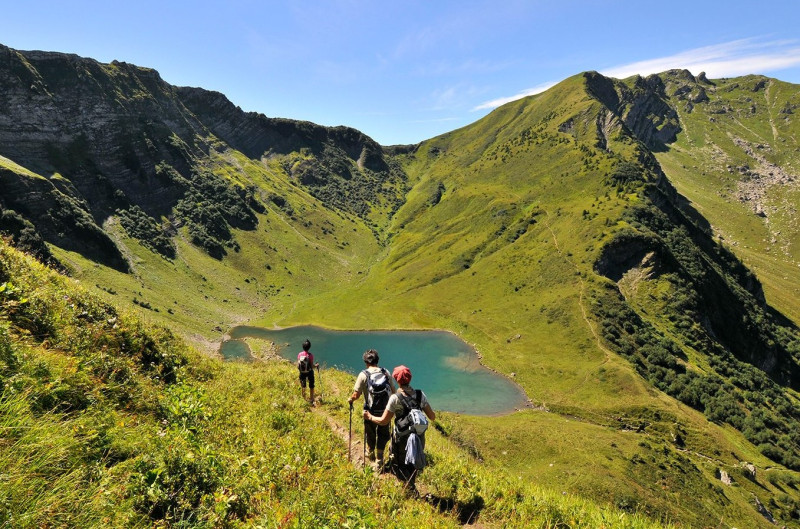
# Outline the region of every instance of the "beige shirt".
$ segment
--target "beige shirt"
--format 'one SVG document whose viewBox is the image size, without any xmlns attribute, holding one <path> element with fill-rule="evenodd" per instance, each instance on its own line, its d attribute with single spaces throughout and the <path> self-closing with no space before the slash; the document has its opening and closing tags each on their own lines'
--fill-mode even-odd
<svg viewBox="0 0 800 529">
<path fill-rule="evenodd" d="M 415 390 L 409 386 L 407 386 L 390 396 L 387 406 L 388 410 L 396 415 L 401 414 L 405 408 L 402 401 L 399 396 L 400 391 L 407 397 L 415 398 Z M 421 392 L 421 402 L 418 402 L 420 409 L 423 409 L 429 404 L 426 396 L 424 392 Z"/>
</svg>

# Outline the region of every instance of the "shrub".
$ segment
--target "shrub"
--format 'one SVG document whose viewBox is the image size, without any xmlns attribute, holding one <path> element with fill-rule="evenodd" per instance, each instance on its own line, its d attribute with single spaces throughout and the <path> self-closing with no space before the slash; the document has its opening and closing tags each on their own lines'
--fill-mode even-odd
<svg viewBox="0 0 800 529">
<path fill-rule="evenodd" d="M 175 258 L 176 254 L 176 247 L 174 243 L 163 228 L 151 217 L 144 212 L 139 206 L 134 205 L 126 210 L 117 210 L 117 214 L 121 225 L 130 236 L 139 240 L 143 245 L 164 256 L 170 258 Z"/>
<path fill-rule="evenodd" d="M 180 439 L 172 438 L 173 446 L 143 457 L 137 462 L 132 479 L 131 495 L 134 499 L 134 508 L 155 520 L 165 520 L 190 524 L 197 521 L 198 508 L 203 500 L 212 496 L 219 483 L 219 477 L 225 472 L 210 446 L 202 446 L 197 450 L 182 443 Z"/>
</svg>

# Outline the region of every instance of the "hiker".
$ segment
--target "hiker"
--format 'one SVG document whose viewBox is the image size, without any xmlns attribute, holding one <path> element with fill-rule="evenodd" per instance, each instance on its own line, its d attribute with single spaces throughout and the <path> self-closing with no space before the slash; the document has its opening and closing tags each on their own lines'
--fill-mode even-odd
<svg viewBox="0 0 800 529">
<path fill-rule="evenodd" d="M 410 490 L 415 491 L 415 480 L 417 475 L 426 464 L 424 452 L 425 438 L 424 433 L 427 428 L 428 420 L 435 421 L 435 415 L 423 391 L 413 389 L 410 385 L 412 374 L 408 367 L 402 365 L 394 368 L 392 375 L 399 385 L 399 389 L 390 398 L 386 408 L 379 417 L 367 410 L 364 411 L 365 420 L 381 425 L 388 425 L 392 418 L 395 418 L 391 439 L 391 467 L 395 474 L 401 479 L 405 481 Z"/>
<path fill-rule="evenodd" d="M 319 368 L 319 363 L 315 363 L 313 355 L 310 353 L 311 343 L 307 338 L 302 345 L 303 350 L 297 355 L 297 365 L 299 372 L 299 381 L 301 388 L 303 400 L 306 398 L 306 385 L 308 384 L 310 391 L 310 402 L 313 406 L 315 397 L 315 386 L 314 367 Z"/>
<path fill-rule="evenodd" d="M 362 357 L 366 367 L 357 377 L 352 393 L 348 400 L 350 407 L 359 396 L 364 395 L 364 410 L 376 414 L 381 414 L 387 406 L 390 396 L 397 390 L 393 379 L 387 370 L 378 366 L 379 360 L 378 351 L 369 348 Z M 390 438 L 390 428 L 388 424 L 378 425 L 364 419 L 365 440 L 368 458 L 374 469 L 379 471 L 383 468 L 385 447 Z"/>
</svg>

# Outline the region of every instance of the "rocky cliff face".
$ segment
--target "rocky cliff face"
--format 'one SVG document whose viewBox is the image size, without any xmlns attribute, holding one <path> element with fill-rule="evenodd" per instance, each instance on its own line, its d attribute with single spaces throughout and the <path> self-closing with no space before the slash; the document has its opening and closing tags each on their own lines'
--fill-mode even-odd
<svg viewBox="0 0 800 529">
<path fill-rule="evenodd" d="M 175 186 L 156 178 L 155 165 L 164 160 L 181 170 L 188 169 L 192 156 L 201 155 L 206 146 L 194 140 L 205 128 L 174 98 L 174 89 L 162 80 L 157 72 L 123 63 L 104 64 L 72 55 L 40 52 L 22 52 L 0 47 L 0 149 L 2 154 L 41 175 L 48 176 L 57 173 L 68 179 L 86 202 L 92 205 L 92 212 L 97 220 L 129 202 L 145 205 L 145 210 L 155 214 L 167 212 L 179 193 Z"/>
<path fill-rule="evenodd" d="M 644 78 L 637 76 L 632 87 L 624 83 L 607 78 L 595 72 L 587 72 L 585 76 L 587 91 L 605 105 L 622 120 L 628 129 L 651 150 L 663 150 L 666 144 L 674 141 L 680 129 L 677 111 L 670 105 L 663 80 L 657 74 Z"/>
<path fill-rule="evenodd" d="M 380 185 L 389 171 L 380 146 L 362 133 L 345 127 L 330 128 L 242 111 L 221 94 L 196 88 L 177 88 L 163 81 L 156 71 L 117 61 L 107 64 L 69 54 L 33 51 L 20 52 L 0 45 L 0 155 L 45 178 L 27 183 L 28 174 L 4 173 L 0 187 L 0 205 L 27 218 L 48 242 L 76 251 L 122 270 L 127 269 L 121 254 L 99 226 L 117 211 L 138 208 L 152 219 L 145 223 L 157 226 L 167 216 L 196 224 L 195 234 L 215 234 L 216 240 L 194 241 L 221 258 L 232 239 L 229 227 L 249 229 L 256 225 L 254 194 L 203 170 L 201 163 L 212 149 L 234 148 L 257 160 L 266 155 L 287 155 L 304 149 L 309 154 L 297 181 L 335 199 L 343 187 L 363 188 L 359 171 L 371 171 Z M 216 225 L 200 225 L 213 215 L 194 214 L 185 199 L 203 197 L 216 201 L 225 195 Z M 357 213 L 369 208 L 363 204 L 344 204 Z M 333 181 L 335 193 L 328 190 Z"/>
<path fill-rule="evenodd" d="M 223 94 L 198 88 L 182 87 L 178 89 L 178 95 L 183 104 L 206 124 L 211 132 L 234 148 L 255 159 L 268 154 L 288 154 L 306 147 L 319 156 L 323 155 L 325 145 L 334 145 L 341 150 L 352 160 L 373 171 L 384 171 L 387 166 L 382 154 L 382 148 L 378 143 L 357 130 L 346 127 L 324 127 L 313 123 L 277 118 L 269 118 L 261 114 L 243 111 L 228 100 Z"/>
<path fill-rule="evenodd" d="M 64 194 L 49 180 L 42 178 L 33 178 L 0 166 L 0 211 L 9 218 L 18 218 L 20 222 L 30 219 L 31 227 L 36 226 L 37 232 L 27 235 L 35 240 L 41 238 L 65 249 L 84 253 L 88 258 L 126 272 L 129 266 L 119 250 L 108 236 L 97 225 L 91 215 L 87 204 L 75 198 L 75 194 Z M 28 248 L 23 244 L 23 249 L 32 250 L 41 261 L 55 263 L 47 248 L 39 244 L 32 248 Z M 17 239 L 25 225 L 16 230 L 8 226 L 3 232 Z"/>
<path fill-rule="evenodd" d="M 229 101 L 224 95 L 197 88 L 179 88 L 178 94 L 182 102 L 195 116 L 199 117 L 214 135 L 253 159 L 280 157 L 286 162 L 286 169 L 294 179 L 327 205 L 367 218 L 372 204 L 389 203 L 397 207 L 404 201 L 403 195 L 386 191 L 391 188 L 402 189 L 405 175 L 389 164 L 381 146 L 363 133 L 348 127 L 325 127 L 311 123 L 278 118 L 269 118 L 261 114 L 244 112 Z"/>
</svg>

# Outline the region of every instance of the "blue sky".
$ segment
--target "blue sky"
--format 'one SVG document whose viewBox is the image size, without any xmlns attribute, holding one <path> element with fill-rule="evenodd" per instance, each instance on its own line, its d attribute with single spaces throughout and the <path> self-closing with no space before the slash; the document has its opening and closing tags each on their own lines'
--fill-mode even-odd
<svg viewBox="0 0 800 529">
<path fill-rule="evenodd" d="M 503 0 L 419 1 L 315 0 L 301 1 L 229 0 L 225 1 L 139 0 L 135 2 L 0 0 L 0 43 L 19 50 L 43 50 L 73 53 L 106 62 L 118 60 L 157 69 L 168 83 L 218 90 L 245 110 L 328 125 L 344 125 L 357 128 L 384 145 L 418 142 L 476 121 L 501 103 L 539 91 L 581 71 L 594 70 L 617 77 L 682 68 L 714 78 L 760 73 L 800 85 L 800 0 L 646 2 L 622 0 Z"/>
</svg>

